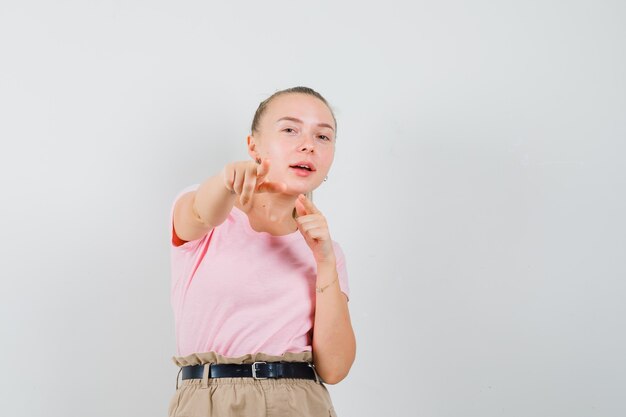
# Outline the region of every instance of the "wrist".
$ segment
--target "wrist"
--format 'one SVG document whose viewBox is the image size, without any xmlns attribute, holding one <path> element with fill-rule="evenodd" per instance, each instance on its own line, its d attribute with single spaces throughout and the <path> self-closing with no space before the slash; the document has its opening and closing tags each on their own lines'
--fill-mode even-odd
<svg viewBox="0 0 626 417">
<path fill-rule="evenodd" d="M 335 265 L 326 265 L 320 266 L 318 265 L 317 277 L 316 282 L 316 293 L 322 293 L 326 290 L 337 285 L 338 279 L 338 273 Z"/>
<path fill-rule="evenodd" d="M 336 271 L 336 260 L 334 256 L 323 260 L 317 261 L 317 267 L 318 273 L 321 271 Z"/>
</svg>

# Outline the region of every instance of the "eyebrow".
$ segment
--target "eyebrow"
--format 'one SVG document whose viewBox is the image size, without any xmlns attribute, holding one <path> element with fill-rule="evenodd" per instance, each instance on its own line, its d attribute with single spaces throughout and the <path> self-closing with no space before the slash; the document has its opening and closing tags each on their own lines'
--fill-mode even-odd
<svg viewBox="0 0 626 417">
<path fill-rule="evenodd" d="M 292 121 L 298 123 L 303 124 L 303 121 L 297 118 L 291 117 L 283 117 L 279 119 L 278 118 L 277 123 L 284 120 Z M 334 128 L 330 125 L 326 123 L 320 123 L 316 125 L 320 127 L 325 127 L 329 128 L 334 131 Z"/>
</svg>

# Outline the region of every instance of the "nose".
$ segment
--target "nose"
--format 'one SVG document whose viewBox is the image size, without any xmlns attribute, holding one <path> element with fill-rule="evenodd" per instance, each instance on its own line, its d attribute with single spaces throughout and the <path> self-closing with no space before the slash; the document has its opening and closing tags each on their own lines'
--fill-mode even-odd
<svg viewBox="0 0 626 417">
<path fill-rule="evenodd" d="M 311 139 L 307 137 L 304 141 L 304 143 L 300 145 L 300 150 L 304 152 L 313 152 L 314 150 L 314 140 Z"/>
</svg>

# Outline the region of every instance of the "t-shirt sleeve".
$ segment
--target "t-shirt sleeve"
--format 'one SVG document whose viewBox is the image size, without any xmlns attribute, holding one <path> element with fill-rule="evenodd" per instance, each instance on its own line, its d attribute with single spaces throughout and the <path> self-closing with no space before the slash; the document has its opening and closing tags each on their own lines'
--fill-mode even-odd
<svg viewBox="0 0 626 417">
<path fill-rule="evenodd" d="M 345 293 L 349 301 L 350 297 L 350 293 L 349 286 L 347 269 L 345 255 L 341 247 L 337 242 L 333 241 L 333 247 L 335 252 L 337 263 L 337 269 L 340 287 L 341 291 Z"/>
<path fill-rule="evenodd" d="M 188 241 L 178 246 L 175 245 L 175 242 L 181 240 L 175 235 L 174 222 L 174 211 L 175 205 L 179 198 L 183 195 L 198 188 L 201 184 L 193 184 L 195 185 L 190 185 L 181 190 L 175 197 L 171 206 L 169 219 L 170 239 L 170 245 L 172 250 L 187 251 L 194 250 L 199 244 L 203 239 L 203 237 L 192 241 Z"/>
</svg>

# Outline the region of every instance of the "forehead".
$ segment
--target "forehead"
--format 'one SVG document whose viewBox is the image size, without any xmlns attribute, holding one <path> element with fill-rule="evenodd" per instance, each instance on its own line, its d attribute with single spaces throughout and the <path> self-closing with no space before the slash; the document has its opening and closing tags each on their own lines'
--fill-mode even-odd
<svg viewBox="0 0 626 417">
<path fill-rule="evenodd" d="M 301 120 L 305 123 L 317 124 L 320 123 L 326 123 L 334 126 L 334 120 L 331 112 L 327 105 L 316 97 L 307 94 L 295 93 L 289 93 L 280 95 L 271 100 L 266 109 L 265 121 L 274 124 L 279 119 L 283 117 L 293 117 Z"/>
</svg>

